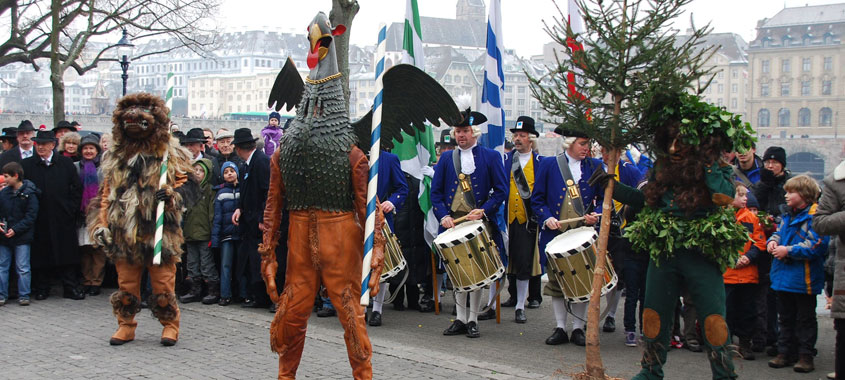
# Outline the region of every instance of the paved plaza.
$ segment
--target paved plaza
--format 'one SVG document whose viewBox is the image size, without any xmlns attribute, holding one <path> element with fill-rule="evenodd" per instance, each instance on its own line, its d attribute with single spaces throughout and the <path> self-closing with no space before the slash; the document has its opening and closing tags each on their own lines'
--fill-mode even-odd
<svg viewBox="0 0 845 380">
<path fill-rule="evenodd" d="M 0 379 L 273 379 L 277 370 L 277 356 L 270 351 L 268 330 L 272 315 L 264 309 L 244 309 L 235 304 L 225 307 L 195 303 L 182 306 L 182 327 L 179 343 L 173 347 L 163 347 L 158 343 L 161 327 L 147 309 L 138 314 L 139 324 L 135 341 L 119 347 L 108 346 L 108 339 L 117 326 L 107 299 L 113 289 L 104 289 L 104 294 L 81 301 L 65 300 L 56 294 L 44 301 L 34 301 L 30 307 L 20 307 L 13 299 L 0 309 Z M 461 336 L 445 337 L 441 333 L 450 323 L 451 297 L 446 297 L 444 314 L 437 315 L 410 310 L 399 312 L 386 305 L 383 326 L 369 328 L 374 349 L 373 364 L 375 379 L 568 379 L 570 374 L 579 371 L 584 359 L 584 349 L 570 344 L 552 347 L 542 343 L 552 330 L 554 320 L 549 302 L 544 302 L 540 309 L 527 311 L 528 324 L 514 324 L 512 307 L 503 309 L 501 325 L 491 321 L 480 321 L 481 339 L 471 339 Z M 318 318 L 312 314 L 298 379 L 345 379 L 351 376 L 340 325 L 335 318 Z M 824 313 L 819 318 L 819 339 L 815 373 L 798 374 L 789 369 L 774 370 L 767 367 L 765 353 L 755 361 L 736 361 L 738 372 L 743 379 L 821 379 L 833 368 L 833 335 L 832 320 Z M 609 375 L 630 379 L 638 370 L 640 348 L 625 347 L 623 333 L 602 333 L 602 356 Z M 667 379 L 710 379 L 709 366 L 704 355 L 682 350 L 672 350 L 665 368 Z M 621 332 L 621 306 L 617 323 Z"/>
</svg>

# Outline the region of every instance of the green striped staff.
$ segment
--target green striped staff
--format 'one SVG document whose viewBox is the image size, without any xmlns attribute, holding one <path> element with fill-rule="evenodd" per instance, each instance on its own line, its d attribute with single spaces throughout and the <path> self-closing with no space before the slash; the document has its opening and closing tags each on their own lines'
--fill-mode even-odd
<svg viewBox="0 0 845 380">
<path fill-rule="evenodd" d="M 161 265 L 161 258 L 163 234 L 164 214 L 164 201 L 158 201 L 156 211 L 156 228 L 154 238 L 154 248 L 153 265 Z M 160 173 L 159 185 L 158 189 L 161 190 L 166 183 L 166 179 L 168 158 L 168 151 L 165 151 L 162 161 Z"/>
</svg>

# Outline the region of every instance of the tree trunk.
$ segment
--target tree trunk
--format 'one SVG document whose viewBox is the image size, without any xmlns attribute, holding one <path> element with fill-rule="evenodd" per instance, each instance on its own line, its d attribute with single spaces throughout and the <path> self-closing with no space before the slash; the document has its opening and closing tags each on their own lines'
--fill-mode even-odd
<svg viewBox="0 0 845 380">
<path fill-rule="evenodd" d="M 58 55 L 60 32 L 55 32 L 50 34 L 51 44 L 50 67 L 50 80 L 52 85 L 53 103 L 53 125 L 50 129 L 58 124 L 59 121 L 64 120 L 64 109 L 65 99 L 62 66 Z M 60 12 L 62 8 L 62 4 L 61 0 L 51 0 L 52 31 L 58 31 L 60 28 Z"/>
<path fill-rule="evenodd" d="M 349 85 L 349 44 L 353 20 L 359 9 L 359 3 L 355 0 L 332 0 L 332 9 L 329 16 L 333 27 L 342 24 L 346 26 L 346 32 L 340 36 L 336 36 L 334 40 L 339 72 L 343 74 L 342 79 L 345 100 L 348 104 L 350 96 Z"/>
</svg>

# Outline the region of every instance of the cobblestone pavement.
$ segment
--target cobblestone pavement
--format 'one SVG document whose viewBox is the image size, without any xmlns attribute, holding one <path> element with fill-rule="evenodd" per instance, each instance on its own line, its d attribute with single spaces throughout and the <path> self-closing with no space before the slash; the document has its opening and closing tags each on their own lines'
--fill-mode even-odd
<svg viewBox="0 0 845 380">
<path fill-rule="evenodd" d="M 0 311 L 0 379 L 272 379 L 277 372 L 277 356 L 270 351 L 268 329 L 272 315 L 265 310 L 244 309 L 235 304 L 225 307 L 195 303 L 182 306 L 182 326 L 179 343 L 173 347 L 163 347 L 158 343 L 161 327 L 147 309 L 138 314 L 139 324 L 135 341 L 119 347 L 108 346 L 108 339 L 117 326 L 106 295 L 112 291 L 104 288 L 104 294 L 81 301 L 66 300 L 54 295 L 46 301 L 34 301 L 30 307 L 21 307 L 12 299 Z M 374 349 L 373 366 L 376 379 L 565 379 L 583 363 L 584 349 L 573 345 L 548 346 L 542 343 L 552 329 L 554 319 L 547 301 L 540 309 L 528 310 L 528 324 L 513 324 L 513 309 L 503 309 L 501 325 L 489 320 L 480 322 L 482 338 L 446 337 L 440 333 L 450 324 L 451 299 L 446 299 L 444 312 L 439 316 L 411 311 L 395 312 L 389 304 L 385 308 L 383 326 L 369 329 Z M 298 376 L 302 379 L 347 379 L 351 375 L 340 326 L 336 319 L 312 316 Z M 774 370 L 767 367 L 765 353 L 755 361 L 736 361 L 740 378 L 763 379 L 819 379 L 832 370 L 833 348 L 833 330 L 830 318 L 820 314 L 817 371 L 802 376 L 789 369 Z M 602 334 L 602 356 L 609 375 L 629 378 L 637 372 L 640 350 L 623 346 L 622 332 Z M 682 350 L 672 350 L 666 368 L 666 379 L 710 379 L 710 370 L 704 355 Z M 622 328 L 620 307 L 617 327 Z"/>
</svg>

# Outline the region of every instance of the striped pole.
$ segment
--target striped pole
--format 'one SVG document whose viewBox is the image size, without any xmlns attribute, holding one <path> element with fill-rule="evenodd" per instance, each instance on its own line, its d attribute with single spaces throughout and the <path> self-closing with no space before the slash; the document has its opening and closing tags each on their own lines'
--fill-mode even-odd
<svg viewBox="0 0 845 380">
<path fill-rule="evenodd" d="M 154 248 L 153 265 L 160 265 L 161 263 L 162 242 L 163 236 L 164 210 L 164 201 L 158 201 L 156 209 L 156 228 L 154 238 Z M 159 191 L 166 184 L 166 180 L 168 157 L 168 151 L 166 150 L 163 157 L 161 166 L 159 184 Z"/>
<path fill-rule="evenodd" d="M 169 111 L 168 113 L 168 117 L 171 117 L 172 113 L 173 103 L 173 97 L 175 77 L 173 72 L 169 72 L 167 75 L 167 89 L 165 99 L 166 105 Z"/>
<path fill-rule="evenodd" d="M 385 51 L 386 25 L 381 22 L 378 37 L 376 76 L 376 96 L 374 101 L 372 122 L 371 143 L 369 158 L 369 174 L 367 204 L 367 214 L 365 227 L 364 258 L 362 268 L 362 292 L 360 302 L 361 306 L 367 306 L 369 302 L 369 290 L 368 285 L 370 278 L 374 238 L 377 185 L 378 181 L 378 161 L 380 150 L 380 133 L 382 114 L 383 86 L 383 75 L 385 63 Z"/>
</svg>

